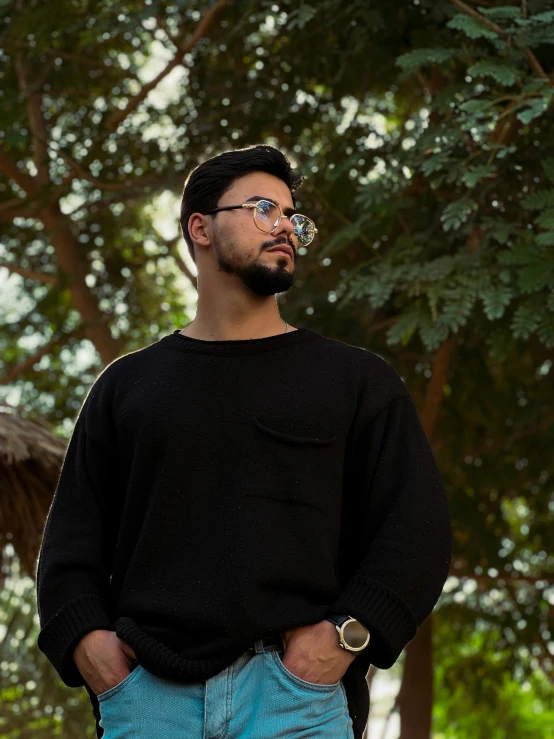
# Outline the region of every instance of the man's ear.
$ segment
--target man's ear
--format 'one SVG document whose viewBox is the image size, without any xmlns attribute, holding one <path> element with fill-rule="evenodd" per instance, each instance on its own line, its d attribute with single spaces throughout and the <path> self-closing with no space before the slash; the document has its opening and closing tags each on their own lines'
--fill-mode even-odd
<svg viewBox="0 0 554 739">
<path fill-rule="evenodd" d="M 188 223 L 188 228 L 191 240 L 202 245 L 210 245 L 210 237 L 207 231 L 204 216 L 199 213 L 193 213 L 190 217 Z"/>
</svg>

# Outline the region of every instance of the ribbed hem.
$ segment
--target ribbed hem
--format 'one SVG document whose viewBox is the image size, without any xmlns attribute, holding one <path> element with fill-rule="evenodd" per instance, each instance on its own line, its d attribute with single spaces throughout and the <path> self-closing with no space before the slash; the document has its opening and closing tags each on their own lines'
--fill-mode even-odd
<svg viewBox="0 0 554 739">
<path fill-rule="evenodd" d="M 64 683 L 69 687 L 82 687 L 85 683 L 73 660 L 73 651 L 82 637 L 89 632 L 97 629 L 114 630 L 114 627 L 108 615 L 105 604 L 96 594 L 85 594 L 69 602 L 65 605 L 47 621 L 39 634 L 37 641 L 38 647 L 47 657 L 56 669 Z"/>
<path fill-rule="evenodd" d="M 240 340 L 203 340 L 185 336 L 179 332 L 183 329 L 176 329 L 170 334 L 163 337 L 156 343 L 161 347 L 184 352 L 198 354 L 223 355 L 223 356 L 250 355 L 281 349 L 321 337 L 318 333 L 304 327 L 298 327 L 295 331 L 259 338 Z"/>
<path fill-rule="evenodd" d="M 417 622 L 407 603 L 400 597 L 377 582 L 354 577 L 349 582 L 338 598 L 327 611 L 326 615 L 340 614 L 349 615 L 363 623 L 370 631 L 370 643 L 364 652 L 370 663 L 381 669 L 388 669 L 394 664 L 407 644 L 414 638 L 417 630 Z"/>
<path fill-rule="evenodd" d="M 115 623 L 115 628 L 117 636 L 125 641 L 131 646 L 137 657 L 138 662 L 153 674 L 170 679 L 181 681 L 202 681 L 214 676 L 222 670 L 230 665 L 244 653 L 246 646 L 240 647 L 223 655 L 196 659 L 190 659 L 178 654 L 168 647 L 147 634 L 138 627 L 134 620 L 128 617 L 118 617 Z"/>
</svg>

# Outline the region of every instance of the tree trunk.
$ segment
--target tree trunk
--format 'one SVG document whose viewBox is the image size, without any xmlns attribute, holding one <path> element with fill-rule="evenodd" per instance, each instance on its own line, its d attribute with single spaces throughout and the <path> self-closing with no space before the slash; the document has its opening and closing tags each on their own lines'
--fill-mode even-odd
<svg viewBox="0 0 554 739">
<path fill-rule="evenodd" d="M 433 670 L 432 647 L 432 625 L 433 613 L 420 626 L 415 637 L 407 646 L 405 652 L 405 661 L 403 677 L 398 699 L 400 718 L 400 739 L 426 739 L 430 738 L 433 701 Z"/>
<path fill-rule="evenodd" d="M 402 682 L 398 698 L 401 728 L 400 739 L 429 739 L 431 730 L 433 701 L 432 617 L 432 612 L 420 626 L 414 638 L 407 646 L 405 652 L 405 662 Z M 448 370 L 458 337 L 454 334 L 438 349 L 433 366 L 433 373 L 427 388 L 424 405 L 421 414 L 421 422 L 428 439 L 431 441 L 441 403 Z"/>
</svg>

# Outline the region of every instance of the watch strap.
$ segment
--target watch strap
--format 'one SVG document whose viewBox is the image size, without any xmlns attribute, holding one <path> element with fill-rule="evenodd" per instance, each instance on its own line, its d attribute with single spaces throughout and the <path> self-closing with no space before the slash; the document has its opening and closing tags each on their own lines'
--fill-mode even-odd
<svg viewBox="0 0 554 739">
<path fill-rule="evenodd" d="M 335 625 L 340 627 L 346 621 L 351 618 L 349 615 L 339 614 L 333 614 L 326 617 L 326 620 L 328 620 L 335 624 Z"/>
</svg>

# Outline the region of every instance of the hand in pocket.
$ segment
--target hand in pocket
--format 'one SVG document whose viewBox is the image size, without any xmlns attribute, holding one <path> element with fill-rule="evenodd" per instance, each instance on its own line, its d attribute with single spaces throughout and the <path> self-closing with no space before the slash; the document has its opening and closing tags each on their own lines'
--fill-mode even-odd
<svg viewBox="0 0 554 739">
<path fill-rule="evenodd" d="M 136 660 L 136 655 L 131 647 L 111 630 L 94 630 L 83 637 L 78 644 L 73 653 L 75 663 L 84 680 L 93 692 L 98 695 L 108 690 L 124 680 L 131 673 L 133 664 Z"/>
</svg>

